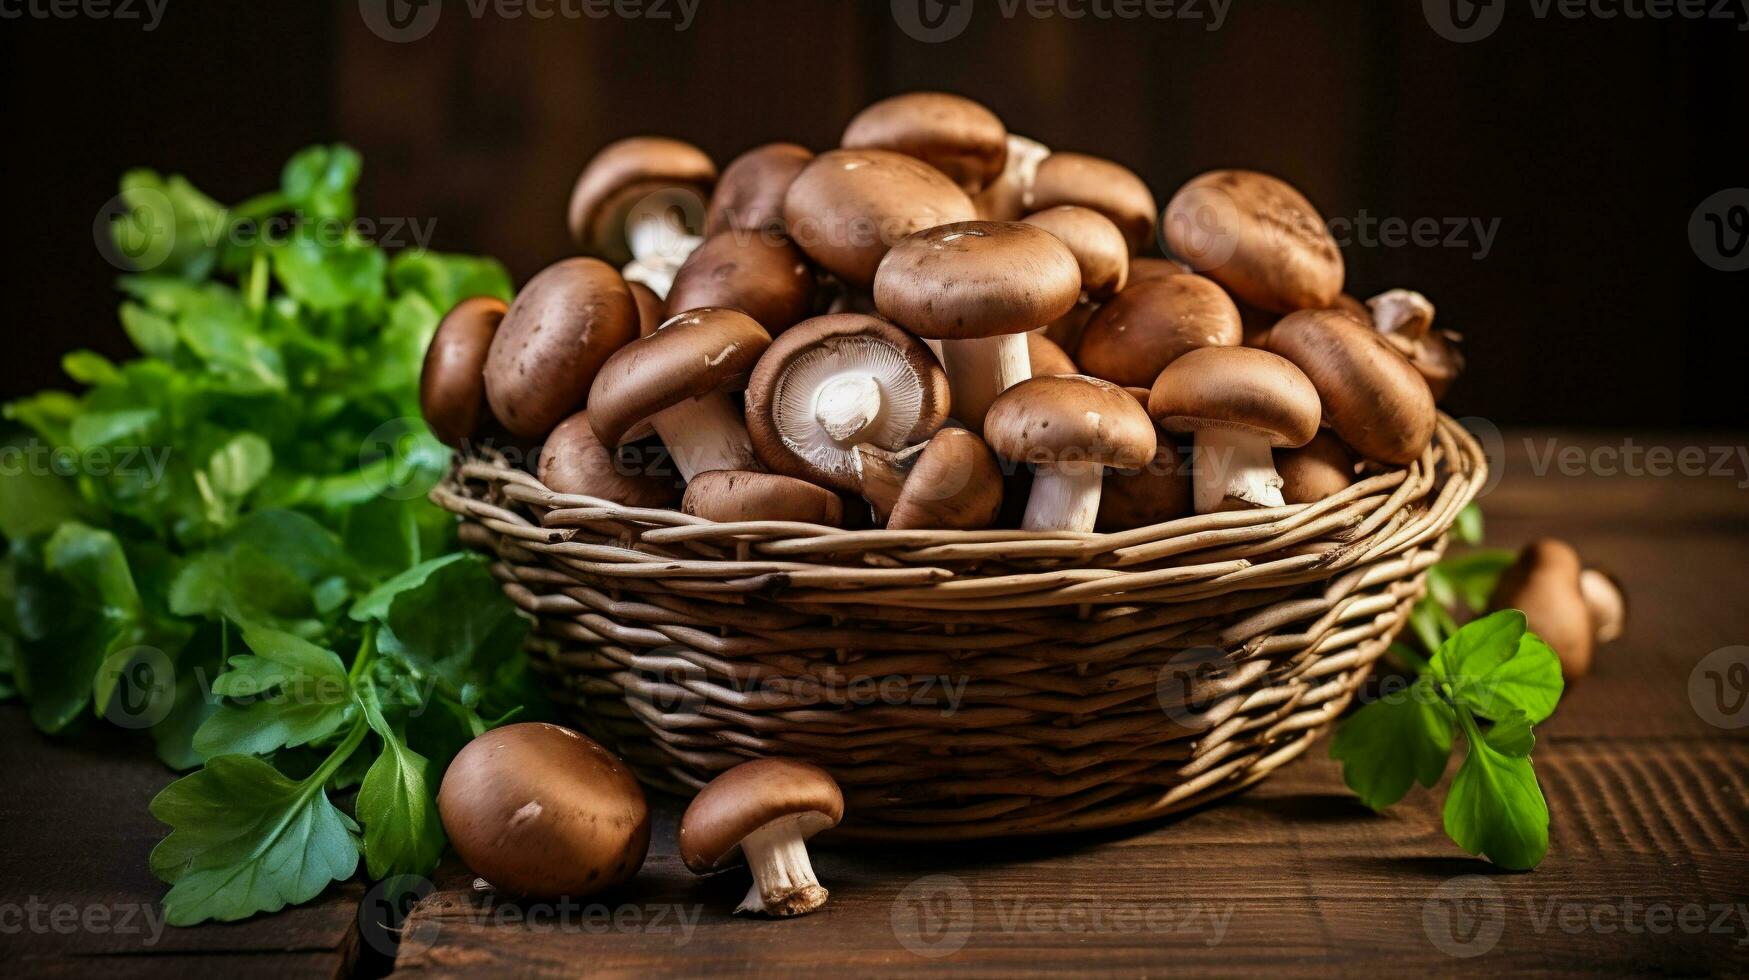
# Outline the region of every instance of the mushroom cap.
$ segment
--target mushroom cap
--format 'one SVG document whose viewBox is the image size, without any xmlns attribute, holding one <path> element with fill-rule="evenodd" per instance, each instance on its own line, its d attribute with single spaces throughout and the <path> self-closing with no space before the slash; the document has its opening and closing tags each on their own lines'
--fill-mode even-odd
<svg viewBox="0 0 1749 980">
<path fill-rule="evenodd" d="M 1218 169 L 1192 179 L 1174 195 L 1165 212 L 1166 237 L 1171 251 L 1232 291 L 1242 301 L 1277 314 L 1330 307 L 1342 291 L 1345 273 L 1342 255 L 1322 216 L 1302 194 L 1280 179 L 1254 171 Z"/>
<path fill-rule="evenodd" d="M 1026 334 L 1032 376 L 1055 375 L 1075 375 L 1083 373 L 1061 347 L 1044 334 L 1034 331 Z"/>
<path fill-rule="evenodd" d="M 542 437 L 559 422 L 582 407 L 600 368 L 615 352 L 638 335 L 638 313 L 633 296 L 620 274 L 599 259 L 573 258 L 556 263 L 536 275 L 520 291 L 506 313 L 493 340 L 486 363 L 485 380 L 488 400 L 498 420 L 513 434 L 528 438 Z"/>
<path fill-rule="evenodd" d="M 1143 281 L 1175 275 L 1195 273 L 1193 269 L 1187 264 L 1175 259 L 1141 256 L 1135 256 L 1130 259 L 1128 282 L 1127 286 L 1133 286 Z"/>
<path fill-rule="evenodd" d="M 640 203 L 652 195 L 664 195 L 659 211 L 677 205 L 702 217 L 705 202 L 718 173 L 710 157 L 694 145 L 673 138 L 644 136 L 623 139 L 606 146 L 593 157 L 577 179 L 569 204 L 568 223 L 572 239 L 584 252 L 604 259 L 619 267 L 632 259 L 626 238 L 628 220 Z"/>
<path fill-rule="evenodd" d="M 1614 575 L 1600 569 L 1588 568 L 1581 573 L 1580 586 L 1594 629 L 1595 643 L 1602 644 L 1612 642 L 1624 633 L 1628 612 L 1626 594 L 1620 582 Z"/>
<path fill-rule="evenodd" d="M 735 310 L 704 309 L 688 311 L 672 318 L 655 333 L 628 343 L 602 366 L 588 395 L 589 413 L 595 433 L 605 446 L 620 446 L 636 426 L 678 403 L 741 384 L 771 341 L 765 329 L 745 314 Z"/>
<path fill-rule="evenodd" d="M 1285 316 L 1269 332 L 1267 349 L 1293 362 L 1310 379 L 1322 401 L 1325 421 L 1343 441 L 1365 458 L 1405 466 L 1420 457 L 1430 443 L 1437 423 L 1437 414 L 1428 384 L 1409 362 L 1376 333 L 1345 314 L 1331 310 L 1307 310 Z"/>
<path fill-rule="evenodd" d="M 1004 481 L 997 458 L 985 442 L 967 429 L 943 428 L 910 457 L 908 470 L 884 524 L 890 530 L 915 530 L 934 529 L 977 530 L 993 526 L 1001 510 Z M 894 454 L 870 445 L 857 446 L 858 475 L 866 475 L 873 466 L 897 466 Z"/>
<path fill-rule="evenodd" d="M 652 289 L 642 282 L 627 281 L 627 286 L 632 294 L 638 312 L 639 336 L 648 336 L 656 331 L 668 318 L 666 302 Z"/>
<path fill-rule="evenodd" d="M 1373 318 L 1371 309 L 1364 303 L 1349 293 L 1343 293 L 1338 295 L 1330 308 L 1337 311 L 1346 313 L 1370 328 L 1376 328 Z"/>
<path fill-rule="evenodd" d="M 1435 329 L 1420 339 L 1412 341 L 1394 334 L 1382 334 L 1392 347 L 1405 356 L 1427 383 L 1436 402 L 1444 398 L 1452 386 L 1462 374 L 1466 364 L 1466 359 L 1460 346 L 1461 337 L 1449 330 Z"/>
<path fill-rule="evenodd" d="M 1517 608 L 1525 613 L 1529 627 L 1554 649 L 1560 660 L 1564 679 L 1574 681 L 1588 674 L 1593 660 L 1596 630 L 1584 597 L 1582 582 L 1583 564 L 1577 552 L 1565 542 L 1546 537 L 1527 544 L 1511 567 L 1503 573 L 1489 601 L 1489 611 Z"/>
<path fill-rule="evenodd" d="M 783 202 L 790 184 L 815 157 L 811 150 L 793 143 L 778 142 L 758 146 L 740 155 L 725 168 L 716 184 L 707 215 L 705 233 L 711 236 L 727 231 L 784 234 Z"/>
<path fill-rule="evenodd" d="M 1370 315 L 1360 320 L 1382 334 L 1397 335 L 1409 340 L 1418 340 L 1427 336 L 1435 321 L 1436 309 L 1425 295 L 1413 290 L 1399 288 L 1386 291 L 1366 301 L 1365 308 Z M 1343 299 L 1353 299 L 1345 295 L 1338 298 L 1336 309 L 1344 308 L 1341 304 Z"/>
<path fill-rule="evenodd" d="M 420 402 L 423 417 L 435 435 L 446 444 L 457 448 L 480 432 L 485 406 L 485 367 L 492 340 L 506 312 L 506 303 L 494 297 L 479 296 L 461 300 L 440 322 L 427 351 L 421 376 Z"/>
<path fill-rule="evenodd" d="M 804 839 L 838 824 L 843 819 L 844 797 L 833 777 L 816 765 L 789 758 L 766 758 L 743 763 L 720 774 L 701 790 L 683 813 L 679 831 L 679 852 L 687 867 L 696 874 L 708 874 L 734 865 L 743 859 L 740 842 L 755 831 L 772 822 L 787 817 L 800 817 L 798 829 Z"/>
<path fill-rule="evenodd" d="M 1058 152 L 1048 157 L 1040 164 L 1028 204 L 1029 210 L 1040 211 L 1063 205 L 1079 205 L 1098 211 L 1116 224 L 1123 233 L 1132 255 L 1140 252 L 1153 242 L 1158 211 L 1154 196 L 1142 179 L 1130 169 L 1112 161 L 1082 153 Z"/>
<path fill-rule="evenodd" d="M 593 497 L 639 508 L 671 508 L 679 499 L 682 482 L 673 468 L 664 461 L 665 474 L 654 472 L 648 461 L 634 454 L 628 456 L 604 446 L 596 436 L 586 412 L 579 412 L 562 422 L 548 437 L 540 453 L 538 476 L 542 484 L 556 493 Z"/>
<path fill-rule="evenodd" d="M 1006 127 L 987 107 L 961 96 L 937 92 L 915 92 L 892 96 L 867 106 L 850 121 L 840 143 L 846 149 L 882 148 L 915 157 L 938 170 L 969 193 L 977 193 L 1002 173 L 1008 152 Z"/>
<path fill-rule="evenodd" d="M 925 440 L 944 424 L 952 405 L 945 372 L 929 348 L 911 334 L 878 317 L 850 313 L 819 316 L 799 323 L 774 341 L 755 366 L 747 387 L 746 418 L 751 442 L 760 461 L 775 472 L 851 492 L 859 492 L 853 453 L 858 443 L 869 443 L 891 451 Z M 868 375 L 878 384 L 882 411 L 863 430 L 844 439 L 836 438 L 815 419 L 817 401 L 826 385 L 844 374 Z"/>
<path fill-rule="evenodd" d="M 740 232 L 727 232 L 705 239 L 684 262 L 676 273 L 666 301 L 666 308 L 678 312 L 711 307 L 735 309 L 747 314 L 775 337 L 810 313 L 816 285 L 814 274 L 800 250 L 785 239 L 772 240 Z"/>
<path fill-rule="evenodd" d="M 1289 360 L 1259 349 L 1240 347 L 1209 347 L 1189 352 L 1161 372 L 1150 393 L 1149 412 L 1162 428 L 1175 432 L 1213 430 L 1238 431 L 1266 439 L 1275 447 L 1305 446 L 1317 433 L 1320 420 L 1319 394 L 1309 379 Z"/>
<path fill-rule="evenodd" d="M 882 259 L 892 244 L 921 229 L 973 218 L 976 212 L 965 192 L 934 168 L 909 156 L 881 149 L 841 150 L 823 152 L 800 173 L 785 195 L 784 216 L 790 236 L 812 260 L 848 283 L 867 290 Z"/>
<path fill-rule="evenodd" d="M 461 749 L 444 775 L 437 799 L 442 823 L 452 845 L 473 872 L 508 893 L 545 898 L 586 896 L 626 882 L 640 869 L 648 849 L 650 826 L 646 797 L 625 765 L 605 748 L 578 733 L 550 724 L 520 723 L 485 732 Z"/>
<path fill-rule="evenodd" d="M 1355 480 L 1355 460 L 1347 448 L 1329 431 L 1321 431 L 1303 447 L 1278 451 L 1275 455 L 1275 469 L 1284 481 L 1281 490 L 1285 504 L 1312 504 L 1332 496 L 1351 486 Z"/>
<path fill-rule="evenodd" d="M 1003 458 L 1018 463 L 1093 463 L 1115 467 L 1139 467 L 1154 456 L 1158 444 L 1156 429 L 1135 398 L 1122 388 L 1099 379 L 1080 375 L 1035 377 L 1004 391 L 992 404 L 983 427 L 992 449 Z"/>
<path fill-rule="evenodd" d="M 1113 533 L 1151 526 L 1189 516 L 1194 512 L 1190 461 L 1176 440 L 1166 433 L 1157 433 L 1158 446 L 1152 460 L 1138 469 L 1110 469 L 1105 473 L 1095 530 L 1105 533 Z"/>
<path fill-rule="evenodd" d="M 1100 307 L 1084 328 L 1075 357 L 1086 373 L 1123 386 L 1150 387 L 1161 372 L 1187 352 L 1206 347 L 1237 346 L 1243 338 L 1242 322 L 1239 310 L 1221 287 L 1207 278 L 1185 274 L 1148 280 L 1130 287 Z"/>
<path fill-rule="evenodd" d="M 733 523 L 753 521 L 783 521 L 839 527 L 843 522 L 843 503 L 836 493 L 802 480 L 777 474 L 745 471 L 717 470 L 699 474 L 687 485 L 682 506 L 683 513 L 721 523 Z"/>
<path fill-rule="evenodd" d="M 965 221 L 928 228 L 901 240 L 882 261 L 874 282 L 875 303 L 882 314 L 922 337 L 943 340 L 976 339 L 1030 331 L 1065 315 L 1075 306 L 1080 294 L 1080 270 L 1073 253 L 1056 236 L 1031 224 Z"/>
<path fill-rule="evenodd" d="M 1129 276 L 1130 250 L 1122 231 L 1106 216 L 1089 208 L 1072 205 L 1063 205 L 1027 215 L 1023 221 L 1043 228 L 1062 240 L 1076 257 L 1081 272 L 1082 288 L 1093 299 L 1105 299 L 1123 290 Z"/>
</svg>

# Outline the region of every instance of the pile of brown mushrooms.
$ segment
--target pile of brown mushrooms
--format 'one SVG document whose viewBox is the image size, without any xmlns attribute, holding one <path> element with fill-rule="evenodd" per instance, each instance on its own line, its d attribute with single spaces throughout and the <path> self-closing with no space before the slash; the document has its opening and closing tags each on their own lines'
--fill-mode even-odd
<svg viewBox="0 0 1749 980">
<path fill-rule="evenodd" d="M 677 140 L 643 136 L 610 144 L 585 166 L 569 205 L 569 228 L 581 252 L 538 273 L 509 305 L 469 298 L 446 316 L 428 353 L 423 410 L 437 435 L 458 447 L 485 441 L 526 452 L 548 488 L 640 508 L 674 508 L 715 521 L 779 521 L 896 530 L 1018 528 L 1041 532 L 1121 531 L 1214 511 L 1311 503 L 1346 489 L 1369 467 L 1405 465 L 1422 455 L 1435 429 L 1435 403 L 1463 369 L 1455 334 L 1434 327 L 1434 306 L 1420 293 L 1395 288 L 1362 303 L 1346 293 L 1343 256 L 1308 199 L 1274 176 L 1235 169 L 1210 172 L 1185 183 L 1161 212 L 1147 184 L 1121 164 L 1013 135 L 989 109 L 957 95 L 912 92 L 875 103 L 850 120 L 839 146 L 819 153 L 785 142 L 752 148 L 720 171 L 701 149 Z"/>
</svg>

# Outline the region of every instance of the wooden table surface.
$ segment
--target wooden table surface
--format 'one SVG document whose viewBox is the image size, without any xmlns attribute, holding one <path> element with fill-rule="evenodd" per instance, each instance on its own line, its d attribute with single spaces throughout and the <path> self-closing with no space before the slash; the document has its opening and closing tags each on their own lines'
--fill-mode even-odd
<svg viewBox="0 0 1749 980">
<path fill-rule="evenodd" d="M 1437 796 L 1418 790 L 1385 817 L 1367 812 L 1344 788 L 1324 744 L 1239 798 L 1148 826 L 1069 839 L 934 847 L 874 845 L 817 848 L 816 865 L 833 898 L 821 914 L 782 923 L 729 917 L 745 882 L 695 880 L 674 855 L 675 800 L 659 799 L 651 857 L 635 882 L 593 904 L 524 908 L 473 891 L 469 874 L 451 859 L 394 940 L 379 927 L 387 901 L 358 882 L 334 889 L 313 905 L 238 925 L 162 930 L 146 854 L 160 835 L 144 806 L 168 778 L 144 750 L 119 752 L 109 736 L 50 741 L 30 731 L 16 707 L 0 712 L 0 812 L 8 839 L 0 851 L 0 970 L 10 975 L 183 976 L 195 971 L 243 969 L 270 976 L 449 975 L 723 975 L 822 968 L 856 976 L 930 973 L 1006 977 L 1079 969 L 1130 975 L 1534 970 L 1541 973 L 1744 974 L 1749 969 L 1749 691 L 1730 687 L 1730 663 L 1749 663 L 1749 451 L 1744 436 L 1607 437 L 1518 432 L 1501 437 L 1502 480 L 1484 500 L 1490 545 L 1510 546 L 1541 533 L 1564 537 L 1624 580 L 1632 603 L 1629 629 L 1542 729 L 1535 760 L 1553 817 L 1551 853 L 1537 872 L 1510 875 L 1464 855 L 1442 835 Z M 1646 448 L 1703 447 L 1707 470 L 1729 448 L 1729 472 L 1683 475 Z M 1708 672 L 1728 680 L 1714 691 Z"/>
</svg>

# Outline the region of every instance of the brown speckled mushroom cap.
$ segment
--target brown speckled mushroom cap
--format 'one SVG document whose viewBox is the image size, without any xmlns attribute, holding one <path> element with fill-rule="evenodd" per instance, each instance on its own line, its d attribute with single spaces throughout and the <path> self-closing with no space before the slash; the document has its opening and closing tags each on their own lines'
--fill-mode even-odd
<svg viewBox="0 0 1749 980">
<path fill-rule="evenodd" d="M 813 152 L 797 144 L 779 142 L 759 146 L 745 152 L 724 168 L 711 199 L 707 216 L 705 234 L 711 236 L 727 231 L 774 234 L 784 234 L 783 202 L 790 184 L 814 158 Z"/>
<path fill-rule="evenodd" d="M 1179 357 L 1200 347 L 1237 346 L 1243 338 L 1241 313 L 1218 283 L 1197 275 L 1180 274 L 1138 282 L 1100 307 L 1083 330 L 1075 357 L 1086 373 L 1124 386 L 1151 387 L 1158 374 Z"/>
<path fill-rule="evenodd" d="M 850 492 L 858 492 L 853 450 L 863 442 L 892 450 L 925 440 L 944 424 L 951 407 L 947 376 L 933 354 L 918 338 L 878 317 L 852 313 L 824 315 L 801 322 L 774 341 L 755 367 L 747 387 L 746 420 L 753 447 L 761 462 L 773 471 Z M 878 411 L 855 418 L 860 424 L 855 431 L 832 431 L 820 419 L 821 399 L 858 393 L 878 399 Z"/>
<path fill-rule="evenodd" d="M 1153 456 L 1158 445 L 1154 424 L 1132 395 L 1120 387 L 1095 378 L 1075 375 L 1035 377 L 1004 391 L 991 406 L 983 429 L 992 449 L 1003 458 L 1019 463 L 1090 463 L 1123 468 L 1139 467 Z"/>
<path fill-rule="evenodd" d="M 1193 269 L 1187 264 L 1175 259 L 1143 256 L 1135 256 L 1130 259 L 1128 286 L 1134 286 L 1144 281 L 1175 275 L 1193 273 Z"/>
<path fill-rule="evenodd" d="M 539 438 L 582 406 L 601 366 L 638 333 L 638 312 L 632 294 L 618 272 L 600 260 L 575 257 L 549 266 L 526 284 L 509 307 L 492 342 L 486 365 L 486 395 L 499 422 L 518 437 Z"/>
<path fill-rule="evenodd" d="M 647 336 L 655 332 L 668 318 L 666 302 L 644 283 L 628 281 L 627 285 L 633 296 L 637 308 L 639 321 L 639 336 Z"/>
<path fill-rule="evenodd" d="M 727 231 L 704 240 L 678 269 L 667 297 L 666 308 L 680 314 L 693 309 L 716 307 L 740 310 L 751 317 L 775 337 L 809 314 L 816 286 L 815 275 L 799 249 L 786 240 Z"/>
<path fill-rule="evenodd" d="M 843 819 L 844 802 L 842 793 L 834 779 L 820 767 L 794 759 L 768 758 L 743 763 L 717 776 L 692 800 L 682 817 L 679 835 L 679 853 L 687 867 L 696 874 L 707 874 L 734 866 L 742 860 L 741 842 L 755 831 L 778 819 L 798 817 L 803 839 L 836 825 Z"/>
<path fill-rule="evenodd" d="M 420 396 L 422 415 L 438 439 L 456 448 L 479 433 L 485 418 L 485 366 L 492 340 L 507 310 L 506 303 L 494 297 L 473 297 L 462 300 L 442 319 L 427 350 L 422 372 Z"/>
<path fill-rule="evenodd" d="M 1028 204 L 1029 210 L 1040 211 L 1063 205 L 1079 205 L 1099 212 L 1111 220 L 1123 233 L 1132 255 L 1139 253 L 1152 244 L 1159 212 L 1153 194 L 1139 176 L 1126 167 L 1107 159 L 1076 152 L 1057 152 L 1046 158 L 1039 166 Z"/>
<path fill-rule="evenodd" d="M 1419 458 L 1431 442 L 1438 418 L 1429 384 L 1407 359 L 1376 333 L 1344 313 L 1331 310 L 1308 310 L 1288 315 L 1270 330 L 1267 349 L 1293 362 L 1309 378 L 1323 401 L 1324 420 L 1345 443 L 1365 458 L 1404 466 Z"/>
<path fill-rule="evenodd" d="M 857 471 L 876 518 L 890 530 L 947 529 L 973 530 L 991 527 L 998 519 L 1004 494 L 1004 481 L 997 458 L 983 440 L 964 428 L 944 428 L 926 443 L 896 454 L 870 445 L 857 446 Z"/>
<path fill-rule="evenodd" d="M 585 252 L 621 266 L 632 258 L 626 238 L 626 224 L 633 208 L 648 196 L 669 190 L 695 198 L 700 214 L 717 175 L 714 163 L 700 148 L 673 138 L 644 136 L 624 139 L 607 145 L 588 163 L 576 182 L 569 206 L 568 222 L 573 241 Z"/>
<path fill-rule="evenodd" d="M 1218 169 L 1190 180 L 1169 202 L 1164 218 L 1166 236 L 1172 252 L 1229 289 L 1239 300 L 1269 312 L 1282 313 L 1331 307 L 1343 289 L 1345 270 L 1341 253 L 1323 218 L 1301 193 L 1276 177 L 1251 171 Z"/>
<path fill-rule="evenodd" d="M 912 157 L 880 149 L 834 150 L 821 154 L 793 181 L 785 197 L 784 216 L 791 238 L 818 264 L 852 286 L 867 290 L 886 251 L 896 242 L 921 229 L 974 218 L 975 209 L 964 191 L 935 169 Z"/>
<path fill-rule="evenodd" d="M 1057 375 L 1074 375 L 1083 373 L 1061 347 L 1044 334 L 1034 331 L 1026 335 L 1032 376 Z"/>
<path fill-rule="evenodd" d="M 983 105 L 958 95 L 936 92 L 916 92 L 893 96 L 870 105 L 853 118 L 842 135 L 841 146 L 850 149 L 880 148 L 906 154 L 935 167 L 970 194 L 975 194 L 1002 173 L 1007 154 L 1007 130 L 999 118 Z"/>
<path fill-rule="evenodd" d="M 705 309 L 689 311 L 672 318 L 655 333 L 627 344 L 603 365 L 588 396 L 589 413 L 594 431 L 604 446 L 620 446 L 636 425 L 681 402 L 742 384 L 770 343 L 769 334 L 746 314 L 734 310 Z"/>
<path fill-rule="evenodd" d="M 834 492 L 799 479 L 777 474 L 743 471 L 719 470 L 699 474 L 687 486 L 682 507 L 684 513 L 721 523 L 764 521 L 796 522 L 837 527 L 843 524 L 842 500 Z"/>
<path fill-rule="evenodd" d="M 443 826 L 455 850 L 474 873 L 505 892 L 539 898 L 583 897 L 628 881 L 640 869 L 648 848 L 650 825 L 645 796 L 628 768 L 602 746 L 575 732 L 550 724 L 522 723 L 494 729 L 474 739 L 454 758 L 443 778 L 437 801 Z"/>
<path fill-rule="evenodd" d="M 1064 205 L 1028 215 L 1023 221 L 1043 228 L 1062 240 L 1076 257 L 1081 271 L 1082 289 L 1093 299 L 1105 299 L 1121 291 L 1127 282 L 1130 264 L 1128 244 L 1121 230 L 1103 214 L 1085 207 Z"/>
<path fill-rule="evenodd" d="M 1285 504 L 1308 504 L 1317 502 L 1348 488 L 1355 481 L 1355 461 L 1352 455 L 1336 436 L 1324 429 L 1302 448 L 1280 450 L 1275 456 L 1275 469 L 1283 480 L 1281 491 Z"/>
<path fill-rule="evenodd" d="M 1034 224 L 966 221 L 929 228 L 898 242 L 882 261 L 874 285 L 875 303 L 883 315 L 922 337 L 945 340 L 977 339 L 1024 332 L 1047 324 L 1072 310 L 1080 294 L 1080 269 L 1072 252 L 1055 236 Z"/>
<path fill-rule="evenodd" d="M 541 483 L 553 492 L 599 498 L 638 508 L 670 508 L 679 500 L 682 482 L 668 461 L 652 450 L 647 456 L 632 448 L 622 452 L 604 446 L 595 435 L 586 412 L 579 412 L 563 422 L 550 434 L 541 450 L 538 473 Z"/>
<path fill-rule="evenodd" d="M 1265 439 L 1274 447 L 1302 447 L 1317 434 L 1320 420 L 1319 395 L 1310 380 L 1290 361 L 1266 351 L 1242 347 L 1209 347 L 1188 352 L 1160 373 L 1150 393 L 1149 413 L 1166 431 L 1188 433 L 1209 430 L 1237 431 Z"/>
</svg>

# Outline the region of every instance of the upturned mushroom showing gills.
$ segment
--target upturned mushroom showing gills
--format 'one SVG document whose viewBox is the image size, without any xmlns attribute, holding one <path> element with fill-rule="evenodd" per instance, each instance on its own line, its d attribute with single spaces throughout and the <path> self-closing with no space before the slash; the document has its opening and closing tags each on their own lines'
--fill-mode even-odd
<svg viewBox="0 0 1749 980">
<path fill-rule="evenodd" d="M 855 447 L 865 443 L 893 451 L 926 439 L 944 424 L 951 405 L 947 377 L 931 352 L 916 337 L 877 317 L 860 314 L 831 314 L 802 321 L 774 341 L 756 365 L 747 387 L 746 417 L 754 451 L 769 470 L 852 493 L 860 491 L 854 463 Z"/>
<path fill-rule="evenodd" d="M 506 304 L 493 297 L 474 297 L 462 300 L 441 321 L 428 348 L 422 372 L 420 398 L 422 415 L 436 437 L 451 447 L 458 447 L 478 435 L 486 418 L 485 367 L 492 340 L 506 312 Z"/>
<path fill-rule="evenodd" d="M 913 157 L 881 149 L 840 150 L 822 153 L 792 182 L 785 196 L 784 215 L 789 235 L 813 261 L 855 289 L 868 291 L 883 257 L 894 243 L 919 230 L 974 218 L 975 210 L 965 192 L 938 171 Z"/>
<path fill-rule="evenodd" d="M 875 302 L 881 314 L 922 337 L 942 341 L 942 357 L 953 392 L 955 418 L 975 432 L 983 431 L 985 414 L 998 394 L 1031 376 L 1025 333 L 1065 315 L 1075 306 L 1081 291 L 1080 269 L 1073 253 L 1057 237 L 1037 226 L 1021 223 L 963 222 L 925 229 L 896 244 L 881 263 L 874 285 Z"/>
<path fill-rule="evenodd" d="M 1159 211 L 1152 192 L 1136 173 L 1113 161 L 1082 153 L 1058 152 L 1046 157 L 1038 166 L 1026 204 L 1029 213 L 1066 205 L 1076 205 L 1092 209 L 1106 216 L 1122 231 L 1132 255 L 1139 253 L 1153 243 Z"/>
<path fill-rule="evenodd" d="M 787 917 L 807 914 L 825 905 L 829 893 L 816 879 L 805 841 L 841 822 L 844 811 L 843 795 L 832 777 L 817 766 L 791 759 L 773 758 L 745 762 L 717 776 L 696 796 L 681 817 L 678 852 L 689 869 L 699 876 L 716 873 L 745 863 L 752 871 L 753 883 L 735 912 Z"/>
<path fill-rule="evenodd" d="M 915 92 L 893 96 L 870 105 L 851 119 L 840 142 L 847 149 L 879 148 L 907 154 L 934 167 L 970 194 L 977 193 L 1002 174 L 1007 154 L 1007 132 L 1001 120 L 983 105 L 961 96 L 937 92 Z"/>
<path fill-rule="evenodd" d="M 729 396 L 746 378 L 771 341 L 764 329 L 744 314 L 734 310 L 706 309 L 689 311 L 671 319 L 655 333 L 627 344 L 603 365 L 588 395 L 589 414 L 594 432 L 604 446 L 620 447 L 643 421 L 648 421 L 666 446 L 677 468 L 688 482 L 703 471 L 759 469 L 742 416 Z"/>
<path fill-rule="evenodd" d="M 1178 359 L 1157 378 L 1150 395 L 1149 412 L 1164 430 L 1194 435 L 1193 486 L 1195 509 L 1199 514 L 1249 507 L 1283 506 L 1282 477 L 1275 471 L 1271 448 L 1304 446 L 1317 434 L 1320 417 L 1319 394 L 1303 373 L 1287 360 L 1265 351 L 1242 347 L 1215 347 L 1193 351 Z"/>
<path fill-rule="evenodd" d="M 638 309 L 625 280 L 607 264 L 596 259 L 572 258 L 549 266 L 526 284 L 510 306 L 493 339 L 486 362 L 485 383 L 488 400 L 499 422 L 518 437 L 539 438 L 582 406 L 599 369 L 617 350 L 638 335 Z"/>
<path fill-rule="evenodd" d="M 1146 464 L 1156 454 L 1157 438 L 1153 423 L 1134 397 L 1125 390 L 1102 380 L 1081 376 L 1053 376 L 1030 379 L 1004 392 L 991 407 L 985 429 L 991 448 L 1006 461 L 1035 466 L 1035 475 L 1022 524 L 1023 530 L 1089 532 L 1095 527 L 1100 505 L 1104 473 L 1107 468 L 1136 469 Z"/>
<path fill-rule="evenodd" d="M 797 144 L 780 142 L 762 145 L 743 153 L 724 168 L 711 199 L 706 222 L 706 236 L 712 236 L 729 231 L 775 237 L 786 234 L 782 205 L 790 184 L 815 157 L 811 151 Z"/>
<path fill-rule="evenodd" d="M 777 521 L 836 526 L 843 524 L 843 504 L 837 494 L 802 480 L 773 473 L 720 470 L 703 473 L 687 486 L 682 506 L 683 513 L 721 523 Z"/>
<path fill-rule="evenodd" d="M 1307 310 L 1287 315 L 1269 331 L 1266 349 L 1289 360 L 1310 379 L 1323 403 L 1324 422 L 1350 447 L 1366 459 L 1406 466 L 1419 458 L 1431 442 L 1438 421 L 1434 400 L 1426 381 L 1404 357 L 1377 334 L 1345 313 L 1333 310 Z"/>
<path fill-rule="evenodd" d="M 597 743 L 573 731 L 548 724 L 523 722 L 488 731 L 461 749 L 444 774 L 437 801 L 443 827 L 458 854 L 474 873 L 503 892 L 537 898 L 583 898 L 626 882 L 638 872 L 647 853 L 650 831 L 649 813 L 643 792 L 622 762 Z"/>
<path fill-rule="evenodd" d="M 943 428 L 925 443 L 896 452 L 865 444 L 856 448 L 856 465 L 862 493 L 878 523 L 891 530 L 976 530 L 994 526 L 1002 507 L 1004 480 L 997 460 L 985 442 L 964 428 Z"/>
<path fill-rule="evenodd" d="M 1099 308 L 1082 331 L 1075 357 L 1086 373 L 1123 386 L 1150 387 L 1161 371 L 1185 353 L 1202 347 L 1237 346 L 1244 337 L 1240 311 L 1220 286 L 1203 276 L 1180 274 L 1135 283 Z"/>
<path fill-rule="evenodd" d="M 1277 314 L 1331 307 L 1343 289 L 1345 270 L 1341 253 L 1322 216 L 1301 193 L 1276 177 L 1252 171 L 1217 169 L 1186 182 L 1168 204 L 1164 217 L 1166 238 L 1172 252 L 1231 291 L 1240 301 Z"/>
<path fill-rule="evenodd" d="M 707 199 L 717 175 L 714 163 L 701 149 L 683 141 L 662 137 L 632 137 L 608 145 L 594 156 L 577 179 L 569 205 L 569 226 L 573 240 L 585 253 L 603 258 L 617 266 L 629 264 L 626 277 L 645 282 L 664 297 L 674 272 L 700 240 Z"/>
</svg>

